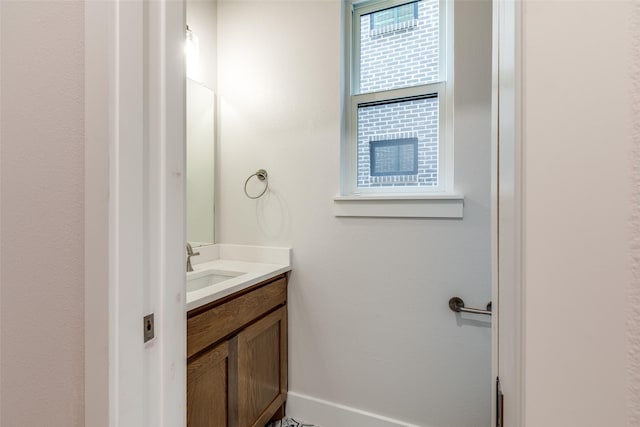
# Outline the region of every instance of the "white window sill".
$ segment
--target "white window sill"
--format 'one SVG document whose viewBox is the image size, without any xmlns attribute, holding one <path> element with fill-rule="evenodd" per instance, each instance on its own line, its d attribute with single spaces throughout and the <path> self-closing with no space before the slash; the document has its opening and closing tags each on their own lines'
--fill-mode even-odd
<svg viewBox="0 0 640 427">
<path fill-rule="evenodd" d="M 421 195 L 417 196 L 403 195 L 375 196 L 340 196 L 334 198 L 334 213 L 336 217 L 376 217 L 399 218 L 463 218 L 464 196 L 449 194 L 440 194 L 436 195 Z"/>
</svg>

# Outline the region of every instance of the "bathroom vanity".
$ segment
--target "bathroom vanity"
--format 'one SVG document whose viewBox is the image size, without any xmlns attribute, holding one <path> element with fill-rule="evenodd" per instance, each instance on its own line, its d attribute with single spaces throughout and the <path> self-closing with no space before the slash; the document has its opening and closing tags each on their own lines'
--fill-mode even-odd
<svg viewBox="0 0 640 427">
<path fill-rule="evenodd" d="M 284 267 L 262 275 L 245 273 L 252 280 L 241 282 L 243 276 L 232 277 L 225 282 L 209 286 L 212 291 L 219 290 L 212 301 L 204 303 L 205 288 L 192 291 L 201 298 L 187 305 L 187 427 L 262 427 L 271 420 L 283 418 L 287 389 L 287 295 L 288 267 Z M 223 261 L 214 261 L 196 267 L 196 271 L 190 274 L 194 284 L 207 270 L 219 272 Z M 257 270 L 266 264 L 242 262 L 226 262 L 236 270 Z M 241 287 L 233 283 L 245 283 Z"/>
</svg>

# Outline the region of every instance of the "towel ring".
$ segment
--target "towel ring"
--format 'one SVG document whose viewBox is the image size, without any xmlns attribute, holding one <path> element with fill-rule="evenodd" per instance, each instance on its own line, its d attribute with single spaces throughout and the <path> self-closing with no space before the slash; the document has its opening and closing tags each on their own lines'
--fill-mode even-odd
<svg viewBox="0 0 640 427">
<path fill-rule="evenodd" d="M 257 199 L 264 195 L 268 189 L 268 176 L 267 171 L 263 169 L 259 169 L 258 171 L 251 175 L 247 178 L 244 184 L 244 192 L 247 197 L 251 199 Z M 255 176 L 261 181 L 265 181 L 265 186 L 262 192 L 255 196 L 250 195 L 247 190 L 247 185 L 250 179 Z"/>
</svg>

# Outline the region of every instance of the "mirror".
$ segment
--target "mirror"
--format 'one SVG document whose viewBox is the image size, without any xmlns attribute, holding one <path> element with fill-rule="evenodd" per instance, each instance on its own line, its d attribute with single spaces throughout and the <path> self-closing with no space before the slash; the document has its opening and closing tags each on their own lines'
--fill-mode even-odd
<svg viewBox="0 0 640 427">
<path fill-rule="evenodd" d="M 194 246 L 200 246 L 214 243 L 214 190 L 215 140 L 214 124 L 215 110 L 215 98 L 213 90 L 200 83 L 188 78 L 186 90 L 186 109 L 187 173 L 187 240 Z"/>
<path fill-rule="evenodd" d="M 217 59 L 216 18 L 217 2 L 210 0 L 186 0 L 185 52 L 186 56 L 186 175 L 187 184 L 186 193 L 187 210 L 186 214 L 187 240 L 194 247 L 215 243 L 215 212 L 214 207 L 215 193 L 214 189 L 216 141 L 216 103 Z"/>
</svg>

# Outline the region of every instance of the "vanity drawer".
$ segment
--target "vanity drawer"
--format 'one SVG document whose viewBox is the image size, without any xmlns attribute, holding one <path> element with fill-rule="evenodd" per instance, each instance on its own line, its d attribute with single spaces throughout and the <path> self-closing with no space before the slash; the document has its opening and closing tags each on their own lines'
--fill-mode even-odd
<svg viewBox="0 0 640 427">
<path fill-rule="evenodd" d="M 193 355 L 238 330 L 247 324 L 278 306 L 285 304 L 287 293 L 286 289 L 287 283 L 284 277 L 249 292 L 228 300 L 201 313 L 187 319 L 187 359 Z"/>
</svg>

